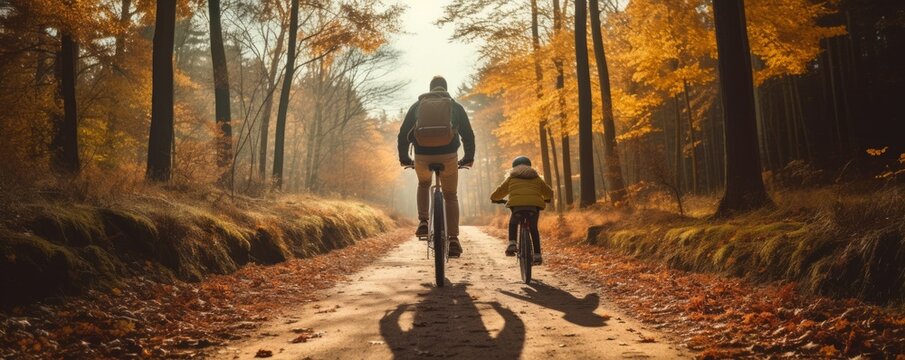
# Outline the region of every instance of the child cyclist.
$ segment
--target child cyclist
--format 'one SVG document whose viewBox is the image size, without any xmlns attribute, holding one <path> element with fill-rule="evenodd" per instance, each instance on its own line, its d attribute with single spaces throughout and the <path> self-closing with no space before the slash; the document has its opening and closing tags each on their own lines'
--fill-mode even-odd
<svg viewBox="0 0 905 360">
<path fill-rule="evenodd" d="M 519 156 L 513 160 L 512 167 L 507 177 L 491 195 L 491 200 L 496 202 L 502 200 L 508 195 L 506 205 L 512 212 L 509 224 L 509 242 L 505 252 L 507 256 L 514 256 L 516 252 L 516 243 L 518 226 L 523 216 L 527 218 L 531 225 L 531 235 L 533 239 L 534 261 L 537 265 L 542 263 L 538 223 L 539 211 L 544 209 L 547 202 L 551 200 L 553 195 L 553 190 L 544 180 L 540 178 L 536 170 L 532 168 L 530 159 L 524 156 Z"/>
</svg>

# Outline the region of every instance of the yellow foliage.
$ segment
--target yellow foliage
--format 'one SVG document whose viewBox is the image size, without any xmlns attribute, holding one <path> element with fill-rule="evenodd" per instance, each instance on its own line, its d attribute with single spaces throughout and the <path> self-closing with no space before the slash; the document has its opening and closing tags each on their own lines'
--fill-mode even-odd
<svg viewBox="0 0 905 360">
<path fill-rule="evenodd" d="M 884 154 L 888 149 L 888 146 L 878 149 L 869 148 L 865 150 L 869 155 L 874 156 L 880 156 Z"/>
<path fill-rule="evenodd" d="M 771 78 L 792 75 L 801 75 L 807 71 L 807 64 L 820 53 L 820 39 L 843 35 L 847 32 L 843 26 L 831 27 L 818 26 L 817 20 L 833 12 L 826 1 L 815 2 L 807 0 L 751 0 L 745 2 L 749 41 L 752 53 L 762 62 L 762 66 L 755 65 L 755 83 L 760 84 Z"/>
<path fill-rule="evenodd" d="M 628 49 L 617 52 L 619 61 L 623 61 L 634 70 L 631 77 L 633 81 L 648 85 L 668 96 L 673 96 L 684 91 L 684 85 L 706 84 L 715 80 L 715 72 L 710 60 L 715 57 L 715 40 L 710 27 L 707 13 L 702 12 L 701 2 L 681 0 L 636 0 L 629 3 L 625 10 L 627 22 L 624 26 L 630 30 L 624 32 Z"/>
</svg>

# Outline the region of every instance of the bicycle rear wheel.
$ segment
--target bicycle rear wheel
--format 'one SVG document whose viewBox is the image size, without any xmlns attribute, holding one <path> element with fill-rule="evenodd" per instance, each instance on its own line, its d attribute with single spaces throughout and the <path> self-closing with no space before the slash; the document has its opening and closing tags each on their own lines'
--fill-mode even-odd
<svg viewBox="0 0 905 360">
<path fill-rule="evenodd" d="M 438 287 L 443 287 L 445 282 L 445 264 L 446 256 L 448 252 L 446 246 L 446 236 L 444 210 L 444 206 L 442 192 L 436 191 L 433 195 L 433 208 L 432 221 L 433 235 L 431 241 L 433 242 L 435 263 L 435 267 L 436 283 Z"/>
<path fill-rule="evenodd" d="M 519 243 L 519 253 L 518 257 L 520 262 L 521 278 L 525 284 L 530 284 L 533 260 L 532 242 L 530 232 L 525 225 L 520 226 Z"/>
</svg>

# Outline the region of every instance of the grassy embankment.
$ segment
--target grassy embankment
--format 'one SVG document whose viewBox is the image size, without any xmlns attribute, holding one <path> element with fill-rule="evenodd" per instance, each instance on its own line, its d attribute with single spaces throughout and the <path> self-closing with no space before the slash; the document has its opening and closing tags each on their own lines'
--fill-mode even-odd
<svg viewBox="0 0 905 360">
<path fill-rule="evenodd" d="M 207 274 L 227 274 L 248 263 L 273 264 L 292 258 L 307 257 L 350 245 L 357 240 L 379 234 L 395 227 L 395 222 L 381 211 L 361 203 L 304 196 L 287 196 L 265 200 L 229 196 L 220 191 L 207 189 L 165 189 L 146 187 L 126 195 L 86 196 L 75 190 L 35 191 L 26 195 L 7 192 L 0 199 L 0 285 L 0 306 L 6 307 L 50 296 L 78 293 L 90 288 L 113 288 L 122 277 L 139 275 L 162 281 L 177 279 L 195 281 Z"/>
<path fill-rule="evenodd" d="M 905 189 L 898 187 L 867 189 L 857 185 L 772 193 L 776 207 L 728 219 L 715 219 L 711 217 L 717 201 L 717 197 L 697 197 L 686 199 L 687 215 L 678 215 L 673 202 L 665 195 L 633 204 L 625 209 L 600 208 L 568 212 L 558 217 L 549 212 L 542 216 L 540 226 L 543 236 L 554 237 L 580 245 L 603 246 L 634 257 L 661 262 L 673 268 L 690 271 L 718 273 L 746 278 L 760 282 L 780 281 L 797 283 L 803 292 L 840 297 L 855 297 L 878 303 L 902 304 L 905 299 Z M 495 225 L 504 227 L 504 219 L 497 219 Z"/>
</svg>

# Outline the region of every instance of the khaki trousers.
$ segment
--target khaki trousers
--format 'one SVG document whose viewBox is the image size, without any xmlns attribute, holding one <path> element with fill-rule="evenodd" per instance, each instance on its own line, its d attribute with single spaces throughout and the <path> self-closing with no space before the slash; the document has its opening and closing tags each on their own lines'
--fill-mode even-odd
<svg viewBox="0 0 905 360">
<path fill-rule="evenodd" d="M 444 198 L 446 219 L 447 221 L 446 227 L 448 236 L 459 236 L 459 210 L 457 196 L 458 162 L 458 157 L 456 153 L 451 154 L 435 155 L 420 155 L 416 154 L 414 159 L 415 165 L 415 171 L 418 179 L 417 202 L 419 220 L 426 221 L 429 219 L 429 206 L 430 188 L 432 185 L 432 173 L 429 168 L 429 164 L 439 163 L 444 165 L 444 170 L 441 171 L 439 179 Z"/>
</svg>

